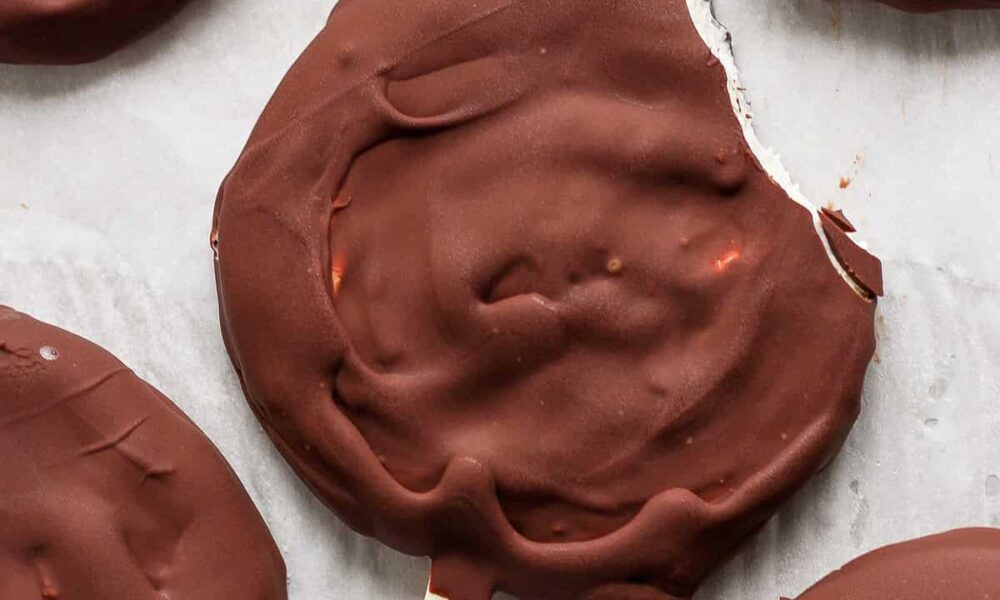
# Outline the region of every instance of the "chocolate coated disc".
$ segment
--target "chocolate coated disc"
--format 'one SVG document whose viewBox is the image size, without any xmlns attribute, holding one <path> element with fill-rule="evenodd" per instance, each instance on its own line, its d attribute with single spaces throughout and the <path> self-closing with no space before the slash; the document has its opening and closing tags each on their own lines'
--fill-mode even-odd
<svg viewBox="0 0 1000 600">
<path fill-rule="evenodd" d="M 199 600 L 216 599 L 285 600 L 285 567 L 266 526 L 238 480 L 214 446 L 176 406 L 104 350 L 80 338 L 4 307 L 0 311 L 0 598 L 14 600 Z"/>
<path fill-rule="evenodd" d="M 138 37 L 176 12 L 186 0 L 0 0 L 0 62 L 34 64 L 77 64 L 91 62 L 104 57 Z"/>
<path fill-rule="evenodd" d="M 985 599 L 1000 598 L 1000 529 L 967 529 L 950 532 L 884 548 L 861 557 L 831 575 L 802 595 L 798 600 L 906 600 Z"/>
<path fill-rule="evenodd" d="M 610 598 L 623 591 L 687 598 L 709 571 L 835 455 L 857 415 L 863 377 L 874 350 L 873 295 L 882 289 L 880 265 L 838 228 L 791 200 L 752 156 L 733 110 L 723 67 L 703 43 L 682 0 L 634 0 L 623 2 L 346 0 L 284 80 L 219 194 L 214 238 L 224 334 L 252 406 L 287 459 L 323 500 L 353 528 L 409 553 L 433 557 L 432 590 L 453 600 L 485 600 L 497 589 L 528 599 Z"/>
</svg>

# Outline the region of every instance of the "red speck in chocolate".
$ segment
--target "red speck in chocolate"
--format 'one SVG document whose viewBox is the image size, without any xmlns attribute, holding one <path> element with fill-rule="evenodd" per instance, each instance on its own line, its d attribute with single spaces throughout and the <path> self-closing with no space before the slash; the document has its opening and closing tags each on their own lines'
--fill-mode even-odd
<svg viewBox="0 0 1000 600">
<path fill-rule="evenodd" d="M 740 259 L 742 255 L 740 251 L 734 249 L 727 252 L 715 261 L 715 266 L 717 271 L 722 272 L 728 269 L 730 265 Z"/>
</svg>

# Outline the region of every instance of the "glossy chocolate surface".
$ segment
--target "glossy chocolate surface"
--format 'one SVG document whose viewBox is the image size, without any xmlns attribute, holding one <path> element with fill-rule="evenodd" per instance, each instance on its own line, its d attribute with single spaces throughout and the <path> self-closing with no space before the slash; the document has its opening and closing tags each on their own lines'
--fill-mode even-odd
<svg viewBox="0 0 1000 600">
<path fill-rule="evenodd" d="M 184 4 L 187 0 L 0 0 L 0 62 L 31 64 L 61 64 L 68 65 L 92 62 L 108 55 L 145 33 L 169 17 Z"/>
<path fill-rule="evenodd" d="M 214 236 L 224 334 L 249 400 L 277 446 L 316 493 L 352 527 L 406 552 L 434 559 L 432 590 L 453 600 L 485 600 L 498 589 L 526 599 L 689 597 L 704 576 L 835 455 L 858 414 L 862 380 L 874 350 L 873 298 L 848 286 L 825 251 L 819 218 L 786 196 L 751 155 L 731 105 L 725 72 L 699 36 L 683 0 L 576 3 L 537 1 L 345 0 L 282 83 L 219 195 Z M 861 289 L 881 290 L 879 263 L 837 228 L 840 260 Z"/>
<path fill-rule="evenodd" d="M 285 566 L 268 530 L 239 481 L 213 445 L 177 407 L 104 350 L 87 341 L 4 307 L 0 307 L 0 590 L 0 598 L 14 600 L 200 600 L 213 599 L 285 600 Z"/>
<path fill-rule="evenodd" d="M 964 529 L 886 547 L 866 555 L 850 563 L 825 579 L 802 595 L 798 600 L 937 600 L 950 599 L 987 600 L 1000 597 L 1000 529 Z"/>
</svg>

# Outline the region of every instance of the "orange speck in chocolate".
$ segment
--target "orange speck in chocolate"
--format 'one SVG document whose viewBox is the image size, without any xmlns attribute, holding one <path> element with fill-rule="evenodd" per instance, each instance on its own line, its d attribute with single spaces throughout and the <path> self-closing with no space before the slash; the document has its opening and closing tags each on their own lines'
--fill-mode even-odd
<svg viewBox="0 0 1000 600">
<path fill-rule="evenodd" d="M 715 266 L 717 271 L 722 272 L 726 270 L 733 263 L 741 258 L 742 254 L 739 250 L 733 249 L 723 255 L 715 261 Z"/>
<path fill-rule="evenodd" d="M 621 273 L 624 267 L 622 260 L 616 257 L 609 260 L 606 265 L 606 270 L 608 274 L 613 275 L 617 275 Z"/>
<path fill-rule="evenodd" d="M 60 596 L 58 589 L 54 582 L 50 580 L 48 576 L 43 575 L 40 584 L 40 594 L 42 599 L 47 600 L 58 600 Z"/>
<path fill-rule="evenodd" d="M 219 234 L 217 229 L 213 229 L 211 233 L 210 240 L 210 245 L 212 249 L 214 257 L 217 262 L 219 258 Z"/>
<path fill-rule="evenodd" d="M 334 258 L 331 272 L 332 288 L 334 298 L 336 298 L 342 285 L 346 267 L 346 260 L 343 255 L 339 255 Z"/>
</svg>

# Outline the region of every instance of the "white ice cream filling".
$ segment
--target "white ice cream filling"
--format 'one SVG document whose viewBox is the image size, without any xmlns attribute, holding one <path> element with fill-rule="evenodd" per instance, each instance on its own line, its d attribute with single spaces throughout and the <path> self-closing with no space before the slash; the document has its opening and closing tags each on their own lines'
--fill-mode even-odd
<svg viewBox="0 0 1000 600">
<path fill-rule="evenodd" d="M 778 154 L 761 143 L 753 127 L 750 106 L 740 82 L 731 41 L 731 34 L 716 20 L 712 11 L 711 0 L 686 0 L 694 25 L 714 56 L 718 59 L 726 71 L 728 82 L 727 86 L 733 109 L 740 123 L 745 140 L 753 153 L 771 179 L 794 201 L 810 212 L 817 235 L 831 263 L 844 281 L 860 296 L 867 299 L 870 295 L 855 280 L 836 257 L 822 226 L 819 209 L 806 198 L 783 165 Z M 863 244 L 857 244 L 864 249 Z"/>
</svg>

